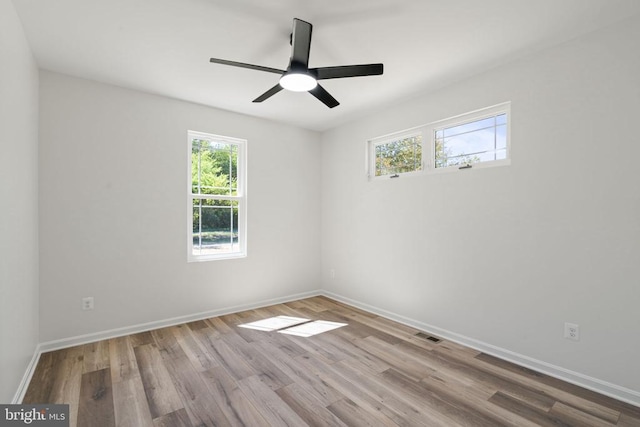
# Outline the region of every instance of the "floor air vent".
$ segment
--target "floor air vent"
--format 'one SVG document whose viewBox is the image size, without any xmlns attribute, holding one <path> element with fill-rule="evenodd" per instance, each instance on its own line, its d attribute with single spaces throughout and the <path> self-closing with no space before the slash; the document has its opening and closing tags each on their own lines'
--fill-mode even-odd
<svg viewBox="0 0 640 427">
<path fill-rule="evenodd" d="M 415 336 L 431 341 L 435 343 L 438 343 L 442 341 L 441 339 L 424 333 L 420 332 L 415 335 Z"/>
</svg>

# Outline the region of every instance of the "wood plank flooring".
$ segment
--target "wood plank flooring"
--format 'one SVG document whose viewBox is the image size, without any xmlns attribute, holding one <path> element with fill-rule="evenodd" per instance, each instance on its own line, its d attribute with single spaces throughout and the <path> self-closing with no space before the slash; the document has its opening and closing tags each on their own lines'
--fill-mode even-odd
<svg viewBox="0 0 640 427">
<path fill-rule="evenodd" d="M 444 340 L 436 342 L 420 331 L 323 297 L 315 297 L 45 353 L 41 357 L 22 403 L 69 403 L 71 426 L 87 427 L 274 426 L 444 426 L 640 426 L 640 408 L 635 407 Z M 281 315 L 349 323 L 344 327 L 308 338 L 240 328 L 236 325 Z"/>
</svg>

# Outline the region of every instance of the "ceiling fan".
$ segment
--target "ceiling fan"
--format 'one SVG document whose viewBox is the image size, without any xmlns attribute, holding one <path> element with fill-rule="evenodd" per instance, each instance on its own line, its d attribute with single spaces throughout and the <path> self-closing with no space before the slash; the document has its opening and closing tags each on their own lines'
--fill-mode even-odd
<svg viewBox="0 0 640 427">
<path fill-rule="evenodd" d="M 281 75 L 279 83 L 258 97 L 252 102 L 262 102 L 284 89 L 299 92 L 307 91 L 330 108 L 336 107 L 340 103 L 322 87 L 318 84 L 318 80 L 376 75 L 383 75 L 383 64 L 379 63 L 375 64 L 352 65 L 312 68 L 308 68 L 312 28 L 311 24 L 302 20 L 294 18 L 290 43 L 291 47 L 291 56 L 288 68 L 284 70 L 215 58 L 211 58 L 209 62 L 273 73 Z"/>
</svg>

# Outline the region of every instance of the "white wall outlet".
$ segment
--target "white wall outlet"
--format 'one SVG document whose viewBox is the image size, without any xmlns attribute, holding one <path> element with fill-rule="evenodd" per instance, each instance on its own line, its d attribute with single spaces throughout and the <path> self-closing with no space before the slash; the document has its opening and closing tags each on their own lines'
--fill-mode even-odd
<svg viewBox="0 0 640 427">
<path fill-rule="evenodd" d="M 82 298 L 82 309 L 85 310 L 93 310 L 94 308 L 94 298 L 92 297 L 84 297 L 86 298 Z"/>
<path fill-rule="evenodd" d="M 335 269 L 330 269 L 330 277 L 332 280 L 335 279 Z"/>
<path fill-rule="evenodd" d="M 564 336 L 565 338 L 570 340 L 579 341 L 580 336 L 580 332 L 579 325 L 577 324 L 569 323 L 565 323 L 564 328 Z"/>
</svg>

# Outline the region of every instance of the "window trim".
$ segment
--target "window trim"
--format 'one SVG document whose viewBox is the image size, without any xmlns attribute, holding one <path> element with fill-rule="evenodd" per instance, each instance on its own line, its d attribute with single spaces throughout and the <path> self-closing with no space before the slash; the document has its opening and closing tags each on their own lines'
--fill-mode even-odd
<svg viewBox="0 0 640 427">
<path fill-rule="evenodd" d="M 507 102 L 495 105 L 434 122 L 429 125 L 429 156 L 427 172 L 431 174 L 458 171 L 465 171 L 471 169 L 476 169 L 501 166 L 506 166 L 511 164 L 511 115 L 510 102 Z M 460 169 L 460 165 L 455 165 L 437 168 L 435 166 L 435 137 L 436 131 L 459 125 L 477 121 L 496 116 L 502 114 L 506 114 L 506 158 L 502 159 L 473 163 L 471 168 L 466 168 Z"/>
<path fill-rule="evenodd" d="M 370 180 L 385 180 L 390 178 L 394 178 L 402 176 L 415 176 L 424 174 L 426 169 L 425 154 L 427 152 L 425 149 L 425 142 L 427 135 L 427 129 L 424 125 L 412 128 L 403 130 L 378 137 L 369 139 L 367 142 L 367 151 L 368 155 L 367 166 L 367 173 Z M 378 146 L 408 137 L 419 136 L 421 136 L 421 143 L 420 143 L 422 155 L 421 164 L 421 169 L 415 171 L 377 176 L 376 175 L 376 157 L 375 148 Z"/>
<path fill-rule="evenodd" d="M 187 135 L 187 224 L 187 262 L 198 262 L 242 258 L 247 257 L 247 167 L 247 140 L 243 139 L 195 131 L 188 130 Z M 233 200 L 238 202 L 238 251 L 234 252 L 216 254 L 198 255 L 193 255 L 193 205 L 194 199 L 200 199 L 204 195 L 192 194 L 192 167 L 191 160 L 193 139 L 202 139 L 222 143 L 236 145 L 238 150 L 237 169 L 237 195 L 208 195 L 204 198 L 219 200 Z"/>
</svg>

